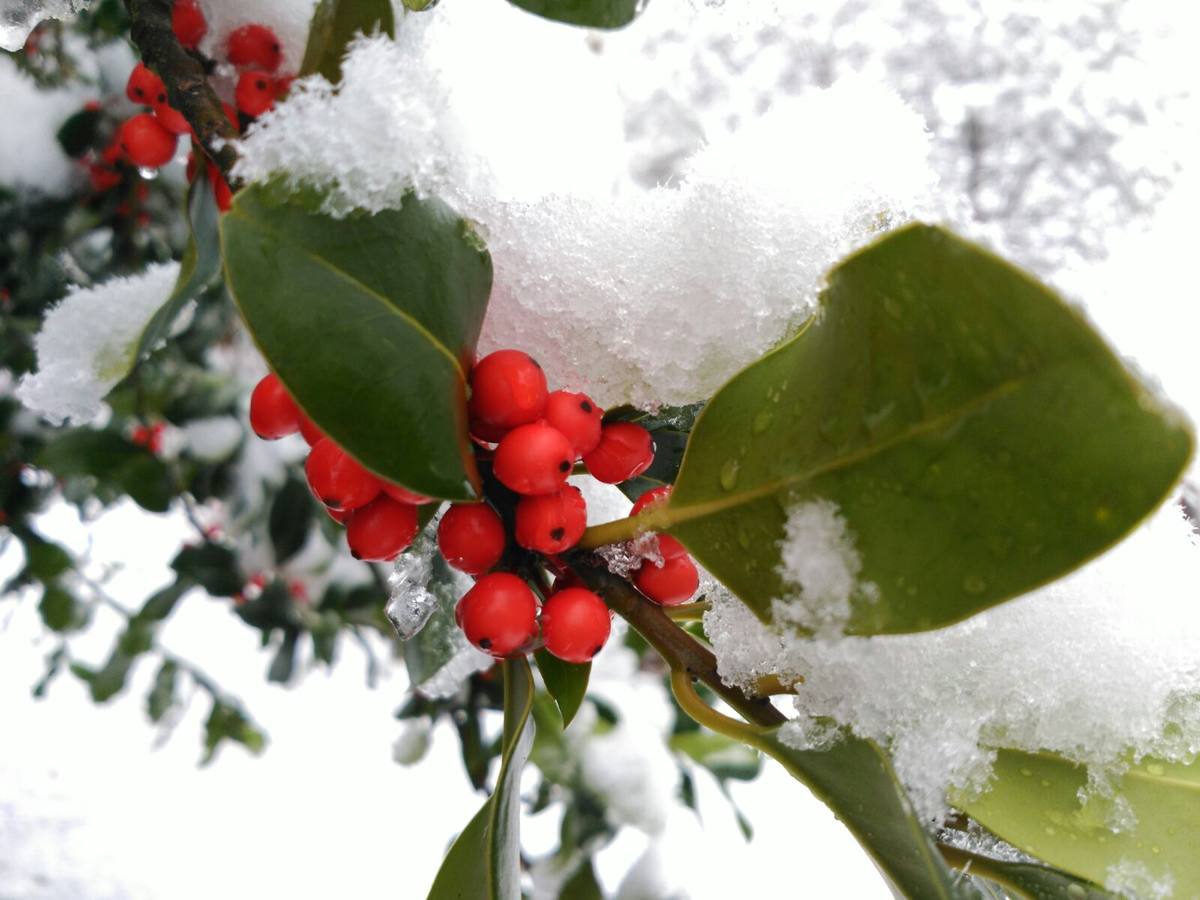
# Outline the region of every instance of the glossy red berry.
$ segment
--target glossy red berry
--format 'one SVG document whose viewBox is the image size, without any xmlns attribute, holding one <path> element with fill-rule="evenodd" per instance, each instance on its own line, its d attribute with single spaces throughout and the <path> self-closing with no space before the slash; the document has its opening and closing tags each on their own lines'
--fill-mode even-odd
<svg viewBox="0 0 1200 900">
<path fill-rule="evenodd" d="M 325 434 L 301 409 L 299 416 L 299 429 L 303 438 L 310 447 L 313 447 L 321 441 L 327 438 Z"/>
<path fill-rule="evenodd" d="M 249 419 L 252 429 L 261 439 L 274 440 L 296 433 L 299 428 L 299 409 L 279 378 L 273 373 L 269 373 L 258 382 L 251 395 Z"/>
<path fill-rule="evenodd" d="M 146 106 L 152 106 L 161 95 L 165 100 L 166 94 L 165 85 L 159 76 L 142 63 L 138 62 L 130 73 L 126 86 L 126 95 L 130 101 L 136 104 Z"/>
<path fill-rule="evenodd" d="M 587 514 L 585 501 L 579 489 L 571 485 L 566 485 L 553 494 L 522 497 L 516 506 L 515 523 L 515 539 L 520 546 L 547 554 L 561 553 L 578 543 L 586 527 Z"/>
<path fill-rule="evenodd" d="M 582 663 L 590 661 L 606 644 L 611 628 L 611 613 L 601 598 L 591 591 L 580 587 L 571 587 L 553 594 L 543 604 L 541 615 L 541 627 L 546 650 L 552 655 L 567 662 Z"/>
<path fill-rule="evenodd" d="M 390 482 L 382 481 L 382 490 L 398 502 L 405 503 L 412 505 L 423 505 L 432 502 L 433 498 L 413 492 L 397 484 Z"/>
<path fill-rule="evenodd" d="M 252 66 L 271 72 L 277 69 L 282 59 L 282 47 L 274 32 L 269 28 L 260 24 L 247 24 L 231 32 L 228 39 L 227 48 L 229 62 L 236 66 Z"/>
<path fill-rule="evenodd" d="M 542 417 L 547 402 L 548 392 L 545 374 L 535 360 L 527 354 L 516 350 L 500 350 L 487 355 L 475 365 L 470 374 L 471 395 L 469 405 L 472 433 L 488 441 L 497 441 L 508 431 L 518 426 L 534 422 Z"/>
<path fill-rule="evenodd" d="M 355 510 L 347 522 L 347 542 L 354 558 L 366 561 L 390 561 L 410 546 L 418 530 L 418 514 L 415 506 L 399 503 L 384 495 L 380 495 L 368 504 Z"/>
<path fill-rule="evenodd" d="M 274 79 L 269 73 L 259 70 L 247 70 L 240 75 L 235 90 L 235 99 L 239 110 L 249 116 L 257 117 L 273 107 L 276 95 L 276 87 Z"/>
<path fill-rule="evenodd" d="M 471 575 L 479 575 L 489 570 L 500 560 L 506 546 L 506 536 L 503 523 L 498 514 L 486 503 L 452 504 L 440 521 L 437 534 L 439 550 L 449 565 Z"/>
<path fill-rule="evenodd" d="M 327 506 L 337 509 L 354 509 L 365 506 L 381 492 L 381 482 L 330 439 L 325 438 L 313 446 L 305 465 L 308 482 L 315 496 Z"/>
<path fill-rule="evenodd" d="M 120 184 L 122 177 L 120 172 L 109 166 L 97 163 L 93 163 L 88 166 L 89 181 L 94 192 L 101 193 L 110 190 Z"/>
<path fill-rule="evenodd" d="M 574 452 L 569 441 L 557 430 L 542 422 L 516 427 L 502 439 L 496 450 L 493 461 L 493 472 L 500 482 L 515 492 L 525 495 L 549 494 L 559 490 L 565 483 L 573 468 Z"/>
<path fill-rule="evenodd" d="M 600 442 L 590 453 L 584 455 L 583 461 L 592 476 L 602 482 L 614 484 L 634 478 L 646 470 L 653 461 L 655 448 L 652 437 L 646 429 L 634 423 L 616 422 L 603 427 Z"/>
<path fill-rule="evenodd" d="M 191 133 L 191 126 L 180 112 L 170 106 L 166 101 L 153 103 L 155 118 L 169 131 L 176 135 L 185 135 Z"/>
<path fill-rule="evenodd" d="M 673 606 L 687 602 L 695 593 L 699 585 L 699 573 L 687 550 L 675 539 L 667 534 L 658 537 L 660 553 L 664 563 L 660 567 L 650 560 L 644 561 L 633 577 L 634 585 L 650 600 L 665 606 Z"/>
<path fill-rule="evenodd" d="M 537 634 L 537 601 L 532 591 L 522 579 L 509 573 L 493 573 L 480 578 L 458 603 L 456 617 L 468 640 L 476 647 L 498 658 L 520 653 L 532 643 Z"/>
<path fill-rule="evenodd" d="M 174 33 L 180 42 L 185 48 L 192 49 L 196 48 L 207 32 L 207 24 L 203 14 L 196 0 L 175 0 L 172 11 L 172 25 Z"/>
<path fill-rule="evenodd" d="M 232 191 L 225 179 L 218 173 L 216 177 L 211 182 L 214 195 L 214 199 L 219 211 L 223 213 L 229 210 L 232 204 Z"/>
<path fill-rule="evenodd" d="M 548 395 L 545 412 L 545 420 L 565 435 L 572 444 L 578 457 L 589 453 L 600 443 L 604 411 L 594 404 L 586 394 L 563 391 L 554 391 Z"/>
<path fill-rule="evenodd" d="M 670 485 L 653 488 L 643 493 L 632 506 L 630 513 L 631 516 L 637 515 L 643 511 L 653 506 L 656 506 L 665 501 L 670 495 L 672 489 Z"/>
<path fill-rule="evenodd" d="M 138 114 L 125 121 L 121 126 L 118 133 L 118 139 L 121 150 L 131 162 L 140 167 L 155 168 L 163 166 L 173 158 L 176 146 L 176 136 L 172 134 L 151 114 Z"/>
</svg>

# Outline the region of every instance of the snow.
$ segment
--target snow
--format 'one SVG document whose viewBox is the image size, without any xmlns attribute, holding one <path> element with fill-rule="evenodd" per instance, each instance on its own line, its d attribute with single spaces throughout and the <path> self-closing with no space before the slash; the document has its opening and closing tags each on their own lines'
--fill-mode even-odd
<svg viewBox="0 0 1200 900">
<path fill-rule="evenodd" d="M 850 618 L 852 597 L 857 594 L 869 594 L 874 586 L 857 581 L 862 564 L 852 537 L 836 504 L 828 500 L 819 499 L 797 502 L 789 509 L 784 536 L 780 543 L 781 562 L 779 572 L 784 582 L 795 587 L 795 595 L 773 600 L 772 620 L 781 623 L 793 623 L 826 636 L 840 633 Z"/>
<path fill-rule="evenodd" d="M 64 19 L 69 18 L 88 5 L 89 0 L 0 0 L 0 49 L 8 51 L 18 51 L 22 49 L 29 34 L 40 22 L 49 19 Z M 5 96 L 4 92 L 0 90 L 0 96 Z"/>
<path fill-rule="evenodd" d="M 1119 896 L 1136 900 L 1165 900 L 1174 896 L 1174 878 L 1168 874 L 1154 875 L 1144 863 L 1128 860 L 1121 860 L 1108 868 L 1104 886 Z"/>
<path fill-rule="evenodd" d="M 805 677 L 793 700 L 799 717 L 828 716 L 849 725 L 855 733 L 890 746 L 897 771 L 926 819 L 940 819 L 948 785 L 970 791 L 986 784 L 995 747 L 1052 751 L 1089 766 L 1093 788 L 1103 791 L 1109 776 L 1120 773 L 1127 751 L 1183 761 L 1200 750 L 1200 663 L 1194 649 L 1200 645 L 1200 605 L 1195 602 L 1200 553 L 1195 533 L 1177 505 L 1169 504 L 1109 553 L 1060 581 L 944 630 L 901 636 L 805 639 L 764 626 L 730 595 L 717 593 L 705 623 L 726 680 L 744 686 L 766 673 Z M 784 736 L 801 746 L 812 729 L 805 723 L 785 729 Z"/>
<path fill-rule="evenodd" d="M 103 397 L 125 376 L 132 364 L 138 339 L 155 311 L 166 301 L 178 277 L 179 263 L 165 263 L 151 266 L 136 276 L 116 277 L 94 287 L 75 287 L 46 316 L 36 340 L 38 371 L 23 378 L 16 392 L 21 401 L 53 423 L 86 423 L 101 412 Z"/>
<path fill-rule="evenodd" d="M 278 71 L 282 74 L 296 73 L 303 58 L 312 15 L 316 7 L 316 0 L 224 0 L 199 0 L 208 25 L 208 31 L 199 49 L 214 59 L 224 59 L 226 43 L 230 33 L 243 25 L 255 23 L 269 26 L 279 39 L 283 52 L 283 60 Z"/>
<path fill-rule="evenodd" d="M 787 101 L 740 131 L 716 137 L 686 165 L 676 184 L 643 189 L 629 183 L 616 142 L 622 125 L 614 75 L 575 43 L 559 65 L 562 42 L 579 36 L 498 4 L 492 12 L 446 4 L 402 22 L 396 41 L 362 40 L 350 51 L 337 92 L 318 77 L 300 81 L 294 95 L 261 120 L 243 142 L 238 174 L 253 181 L 284 171 L 292 181 L 329 188 L 328 212 L 395 207 L 407 191 L 438 194 L 480 224 L 493 258 L 496 276 L 480 350 L 522 345 L 530 332 L 540 334 L 539 359 L 552 382 L 588 392 L 601 406 L 683 404 L 708 397 L 734 373 L 795 329 L 811 313 L 823 273 L 832 263 L 885 228 L 932 206 L 935 181 L 927 165 L 928 139 L 921 120 L 890 91 L 858 78 Z M 543 68 L 497 65 L 477 47 L 481 28 L 496 47 L 528 44 Z M 506 115 L 512 110 L 555 109 L 526 127 L 490 128 L 471 117 L 481 107 Z M 570 107 L 546 89 L 548 80 L 582 93 Z M 466 68 L 489 71 L 487 79 L 461 77 Z M 672 341 L 659 339 L 665 323 L 671 323 Z M 554 64 L 555 79 L 545 79 L 545 66 Z"/>
<path fill-rule="evenodd" d="M 231 416 L 213 416 L 189 421 L 181 428 L 183 445 L 191 456 L 207 462 L 220 462 L 232 456 L 247 435 L 242 421 Z"/>
<path fill-rule="evenodd" d="M 0 92 L 4 105 L 4 127 L 0 129 L 0 185 L 25 194 L 41 194 L 58 197 L 69 193 L 80 177 L 75 163 L 62 151 L 56 137 L 57 131 L 69 116 L 81 110 L 90 93 L 79 85 L 56 88 L 39 88 L 29 76 L 19 70 L 14 60 L 0 55 Z"/>
</svg>

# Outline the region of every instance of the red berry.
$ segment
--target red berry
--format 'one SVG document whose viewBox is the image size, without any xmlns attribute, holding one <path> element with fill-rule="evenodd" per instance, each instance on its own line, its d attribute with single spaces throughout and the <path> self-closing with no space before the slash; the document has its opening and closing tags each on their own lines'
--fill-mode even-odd
<svg viewBox="0 0 1200 900">
<path fill-rule="evenodd" d="M 633 505 L 629 516 L 634 516 L 651 507 L 657 506 L 664 502 L 670 495 L 672 487 L 668 485 L 649 489 L 641 495 Z"/>
<path fill-rule="evenodd" d="M 329 507 L 323 507 L 331 518 L 340 524 L 346 525 L 358 510 L 353 509 L 341 510 L 336 510 Z"/>
<path fill-rule="evenodd" d="M 220 212 L 224 213 L 230 209 L 232 202 L 232 191 L 225 179 L 218 174 L 216 178 L 211 181 L 215 202 Z"/>
<path fill-rule="evenodd" d="M 517 350 L 500 350 L 487 355 L 475 365 L 470 374 L 471 395 L 469 405 L 472 433 L 487 440 L 497 441 L 508 431 L 518 426 L 534 422 L 542 416 L 546 406 L 548 392 L 545 374 L 537 363 L 529 355 Z"/>
<path fill-rule="evenodd" d="M 236 105 L 240 111 L 251 117 L 257 117 L 273 107 L 276 94 L 276 85 L 271 75 L 265 71 L 255 70 L 247 70 L 239 76 L 235 92 Z"/>
<path fill-rule="evenodd" d="M 586 394 L 563 391 L 556 391 L 549 394 L 545 411 L 545 418 L 548 423 L 563 433 L 573 445 L 578 456 L 590 453 L 600 442 L 604 411 L 596 406 Z"/>
<path fill-rule="evenodd" d="M 161 78 L 146 66 L 139 62 L 130 73 L 126 87 L 126 95 L 130 101 L 138 105 L 151 106 L 156 102 L 160 96 L 165 100 L 166 94 L 165 86 Z"/>
<path fill-rule="evenodd" d="M 416 507 L 399 503 L 384 495 L 380 495 L 370 503 L 354 511 L 347 524 L 347 542 L 354 558 L 366 561 L 390 561 L 411 545 L 419 526 Z"/>
<path fill-rule="evenodd" d="M 660 535 L 658 541 L 663 563 L 661 567 L 647 559 L 634 574 L 633 581 L 638 590 L 654 602 L 667 606 L 678 605 L 688 601 L 695 593 L 699 585 L 699 573 L 694 563 L 682 544 L 669 535 Z"/>
<path fill-rule="evenodd" d="M 397 484 L 391 482 L 383 481 L 382 486 L 383 491 L 397 501 L 402 503 L 406 503 L 412 505 L 423 505 L 432 502 L 433 498 L 413 492 Z"/>
<path fill-rule="evenodd" d="M 157 168 L 169 162 L 174 156 L 177 140 L 152 114 L 138 114 L 125 121 L 121 126 L 118 133 L 118 139 L 121 150 L 137 166 L 147 168 Z"/>
<path fill-rule="evenodd" d="M 153 105 L 155 118 L 170 132 L 177 135 L 191 134 L 191 126 L 181 113 L 165 102 L 157 102 Z"/>
<path fill-rule="evenodd" d="M 307 478 L 314 495 L 327 506 L 343 510 L 361 508 L 370 502 L 380 493 L 381 485 L 379 480 L 330 439 L 326 438 L 317 443 L 312 449 L 305 464 Z"/>
<path fill-rule="evenodd" d="M 232 104 L 226 103 L 222 103 L 222 108 L 225 115 L 231 124 L 235 132 L 240 132 L 241 125 L 237 110 Z"/>
<path fill-rule="evenodd" d="M 282 49 L 278 39 L 272 29 L 260 24 L 247 24 L 233 31 L 228 38 L 227 49 L 229 62 L 236 66 L 252 66 L 269 71 L 277 69 L 282 59 Z"/>
<path fill-rule="evenodd" d="M 653 461 L 655 448 L 652 437 L 646 429 L 634 423 L 618 422 L 604 426 L 600 441 L 596 448 L 584 456 L 583 460 L 590 474 L 599 481 L 614 484 L 631 479 L 645 471 Z"/>
<path fill-rule="evenodd" d="M 493 573 L 482 577 L 460 600 L 456 609 L 456 616 L 467 638 L 473 645 L 495 657 L 504 657 L 520 653 L 533 642 L 537 633 L 537 602 L 532 590 L 517 576 L 506 573 Z"/>
<path fill-rule="evenodd" d="M 486 503 L 451 504 L 439 524 L 437 535 L 439 549 L 449 565 L 471 575 L 479 575 L 491 569 L 500 559 L 505 549 L 506 539 L 504 525 L 498 514 Z"/>
<path fill-rule="evenodd" d="M 292 85 L 295 80 L 295 76 L 283 76 L 275 79 L 275 99 L 284 99 L 288 94 Z"/>
<path fill-rule="evenodd" d="M 172 12 L 172 25 L 175 35 L 184 47 L 190 49 L 195 49 L 207 32 L 207 24 L 196 0 L 175 0 Z"/>
<path fill-rule="evenodd" d="M 88 166 L 89 179 L 93 190 L 98 193 L 103 193 L 117 186 L 122 180 L 121 173 L 110 167 L 97 163 L 93 163 Z"/>
<path fill-rule="evenodd" d="M 566 485 L 554 494 L 522 497 L 516 506 L 515 525 L 515 539 L 520 546 L 547 554 L 561 553 L 578 543 L 586 527 L 586 503 L 579 489 L 571 485 Z"/>
<path fill-rule="evenodd" d="M 251 395 L 249 416 L 252 429 L 261 439 L 274 440 L 296 433 L 299 428 L 299 410 L 291 396 L 277 375 L 269 373 L 258 382 Z"/>
<path fill-rule="evenodd" d="M 559 490 L 565 483 L 573 468 L 574 452 L 569 441 L 557 430 L 543 422 L 516 427 L 502 439 L 494 454 L 493 471 L 498 480 L 513 491 L 526 495 L 548 494 Z"/>
<path fill-rule="evenodd" d="M 326 437 L 325 433 L 301 410 L 299 413 L 299 429 L 302 436 L 308 445 L 313 447 Z"/>
<path fill-rule="evenodd" d="M 542 604 L 541 625 L 546 651 L 565 662 L 577 663 L 588 662 L 602 649 L 609 636 L 611 628 L 611 613 L 601 598 L 591 591 L 580 587 L 571 587 L 553 594 Z"/>
<path fill-rule="evenodd" d="M 162 450 L 162 435 L 165 428 L 164 424 L 160 422 L 149 426 L 138 426 L 133 429 L 131 436 L 132 443 L 144 447 L 157 456 Z"/>
</svg>

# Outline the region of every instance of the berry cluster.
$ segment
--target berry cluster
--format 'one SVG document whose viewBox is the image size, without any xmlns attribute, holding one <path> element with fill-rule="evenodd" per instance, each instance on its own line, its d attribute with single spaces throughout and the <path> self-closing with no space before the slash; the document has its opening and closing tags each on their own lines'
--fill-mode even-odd
<svg viewBox="0 0 1200 900">
<path fill-rule="evenodd" d="M 587 505 L 580 490 L 567 482 L 580 460 L 591 477 L 611 485 L 636 478 L 652 464 L 655 448 L 649 431 L 633 422 L 604 422 L 604 412 L 586 394 L 549 390 L 544 372 L 527 353 L 502 349 L 479 360 L 470 373 L 469 427 L 481 469 L 492 476 L 483 502 L 450 504 L 437 529 L 438 548 L 449 565 L 476 578 L 476 583 L 459 601 L 455 617 L 471 644 L 498 658 L 525 653 L 541 642 L 549 653 L 568 662 L 586 662 L 602 648 L 610 632 L 610 614 L 605 603 L 557 558 L 578 543 L 587 525 Z M 250 421 L 257 435 L 270 440 L 300 431 L 312 448 L 305 466 L 310 487 L 335 519 L 347 525 L 347 540 L 355 557 L 368 560 L 391 560 L 410 544 L 418 529 L 417 505 L 430 501 L 369 473 L 306 418 L 275 374 L 269 374 L 257 385 L 251 399 Z M 658 535 L 659 560 L 644 562 L 633 574 L 634 585 L 650 600 L 667 606 L 687 602 L 698 588 L 698 570 L 683 546 L 669 535 Z M 539 607 L 539 594 L 521 574 L 548 569 L 557 574 Z M 667 498 L 669 487 L 647 491 L 632 508 L 635 514 Z"/>
<path fill-rule="evenodd" d="M 129 164 L 140 169 L 158 169 L 175 158 L 179 137 L 192 135 L 192 128 L 179 111 L 170 106 L 165 85 L 159 76 L 141 62 L 130 73 L 126 88 L 128 100 L 146 109 L 121 122 L 112 141 L 87 165 L 92 185 L 97 192 L 110 190 L 122 181 L 121 164 Z M 237 106 L 224 102 L 225 115 L 239 133 L 245 123 L 269 110 L 289 90 L 292 78 L 276 75 L 282 60 L 282 47 L 274 32 L 264 25 L 251 23 L 230 32 L 225 46 L 226 60 L 238 70 L 236 82 L 229 84 L 223 79 L 214 79 L 214 88 L 232 99 Z M 182 45 L 194 52 L 207 32 L 207 24 L 196 0 L 176 0 L 173 6 L 173 28 Z M 218 205 L 223 212 L 228 209 L 231 199 L 230 188 L 216 167 L 208 166 L 207 174 Z M 194 180 L 196 170 L 193 154 L 188 162 L 188 181 Z"/>
</svg>

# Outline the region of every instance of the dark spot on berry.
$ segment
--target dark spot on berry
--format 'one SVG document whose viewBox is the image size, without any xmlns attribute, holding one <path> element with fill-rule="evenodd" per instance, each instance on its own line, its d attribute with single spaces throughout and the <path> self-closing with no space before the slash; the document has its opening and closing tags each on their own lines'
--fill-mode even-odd
<svg viewBox="0 0 1200 900">
<path fill-rule="evenodd" d="M 558 467 L 560 472 L 568 472 L 572 467 L 572 463 L 568 460 L 563 460 Z"/>
<path fill-rule="evenodd" d="M 356 550 L 351 549 L 351 554 L 353 558 L 357 560 L 361 560 L 361 556 L 358 554 Z"/>
<path fill-rule="evenodd" d="M 532 364 L 541 371 L 542 368 L 540 364 L 536 359 L 531 356 L 530 357 L 527 353 L 527 357 Z"/>
<path fill-rule="evenodd" d="M 135 88 L 133 92 L 136 96 L 140 98 L 144 98 L 144 91 L 140 88 Z"/>
<path fill-rule="evenodd" d="M 165 103 L 167 99 L 165 93 L 160 93 L 157 98 L 157 103 Z"/>
<path fill-rule="evenodd" d="M 342 506 L 342 502 L 337 498 L 322 498 L 325 505 L 335 510 L 341 510 Z"/>
<path fill-rule="evenodd" d="M 580 407 L 584 412 L 588 414 L 592 413 L 593 409 L 592 405 L 589 401 L 585 400 L 580 402 Z"/>
<path fill-rule="evenodd" d="M 603 645 L 598 645 L 591 651 L 590 656 L 594 657 L 596 655 L 603 649 Z"/>
<path fill-rule="evenodd" d="M 281 48 L 280 44 L 276 42 L 272 44 L 272 48 L 273 52 L 277 53 L 281 52 Z"/>
<path fill-rule="evenodd" d="M 549 533 L 552 540 L 557 541 L 561 540 L 565 535 L 565 528 L 561 527 L 551 529 Z"/>
<path fill-rule="evenodd" d="M 492 645 L 491 639 L 484 637 L 479 640 L 478 645 L 481 649 L 488 650 Z"/>
<path fill-rule="evenodd" d="M 267 86 L 264 80 L 259 79 L 255 83 L 256 88 L 259 90 L 266 90 Z"/>
</svg>

